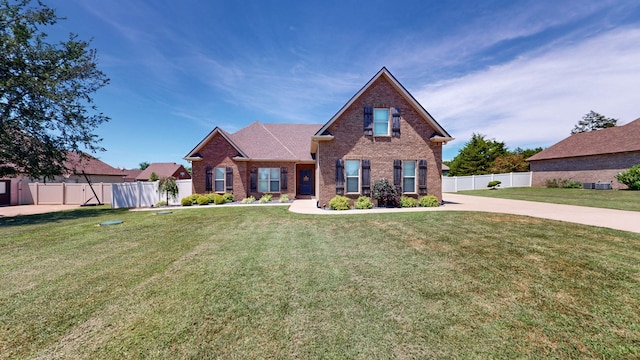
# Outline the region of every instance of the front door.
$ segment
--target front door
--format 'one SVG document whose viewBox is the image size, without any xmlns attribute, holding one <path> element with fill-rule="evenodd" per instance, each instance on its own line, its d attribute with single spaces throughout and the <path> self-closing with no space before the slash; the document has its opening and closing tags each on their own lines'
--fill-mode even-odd
<svg viewBox="0 0 640 360">
<path fill-rule="evenodd" d="M 300 170 L 299 171 L 299 185 L 300 183 L 299 194 L 302 195 L 312 195 L 313 190 L 312 179 L 312 170 L 308 169 L 302 169 Z"/>
<path fill-rule="evenodd" d="M 11 200 L 10 197 L 10 180 L 0 180 L 0 206 L 9 205 Z"/>
</svg>

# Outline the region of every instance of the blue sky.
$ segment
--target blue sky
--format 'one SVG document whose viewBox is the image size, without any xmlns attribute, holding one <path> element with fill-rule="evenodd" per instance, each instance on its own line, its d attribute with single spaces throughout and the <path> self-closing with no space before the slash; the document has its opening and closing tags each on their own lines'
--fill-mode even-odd
<svg viewBox="0 0 640 360">
<path fill-rule="evenodd" d="M 231 133 L 257 120 L 266 123 L 325 123 L 384 65 L 456 140 L 444 146 L 443 160 L 451 160 L 475 132 L 505 143 L 510 148 L 548 146 L 564 138 L 583 115 L 591 110 L 619 119 L 619 126 L 640 117 L 640 3 L 636 1 L 541 0 L 525 1 L 352 1 L 348 0 L 298 1 L 92 0 L 43 0 L 66 19 L 47 29 L 52 38 L 74 31 L 98 50 L 99 66 L 112 82 L 93 96 L 100 110 L 112 119 L 96 130 L 108 151 L 95 155 L 112 166 L 134 168 L 142 161 L 188 163 L 181 159 L 216 125 Z"/>
</svg>

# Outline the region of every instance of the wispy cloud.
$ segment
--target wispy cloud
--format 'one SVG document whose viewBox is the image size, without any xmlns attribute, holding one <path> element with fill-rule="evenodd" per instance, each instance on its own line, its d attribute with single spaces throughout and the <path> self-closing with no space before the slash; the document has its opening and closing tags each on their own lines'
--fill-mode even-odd
<svg viewBox="0 0 640 360">
<path fill-rule="evenodd" d="M 458 147 L 470 138 L 473 131 L 507 143 L 509 147 L 524 146 L 547 146 L 567 136 L 575 123 L 591 109 L 610 117 L 620 118 L 622 124 L 640 116 L 640 105 L 637 94 L 637 85 L 640 81 L 640 27 L 617 29 L 564 47 L 522 56 L 510 62 L 461 77 L 429 85 L 414 94 L 447 129 L 460 141 L 453 147 Z"/>
</svg>

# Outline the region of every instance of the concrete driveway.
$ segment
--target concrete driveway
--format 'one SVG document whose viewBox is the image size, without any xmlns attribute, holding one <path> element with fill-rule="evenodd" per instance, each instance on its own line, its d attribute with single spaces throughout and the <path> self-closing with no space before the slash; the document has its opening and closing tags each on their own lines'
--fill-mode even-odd
<svg viewBox="0 0 640 360">
<path fill-rule="evenodd" d="M 443 193 L 443 199 L 445 204 L 437 208 L 409 208 L 387 209 L 331 211 L 316 208 L 316 200 L 297 200 L 290 206 L 290 211 L 298 213 L 325 215 L 360 214 L 366 214 L 386 212 L 447 211 L 474 211 L 513 214 L 582 224 L 640 233 L 640 212 L 607 209 L 525 201 L 463 195 L 451 193 Z"/>
<path fill-rule="evenodd" d="M 68 210 L 75 209 L 81 207 L 78 205 L 20 205 L 16 206 L 12 206 L 0 207 L 0 218 L 5 217 L 9 217 L 21 215 L 29 215 L 46 213 L 58 211 Z"/>
</svg>

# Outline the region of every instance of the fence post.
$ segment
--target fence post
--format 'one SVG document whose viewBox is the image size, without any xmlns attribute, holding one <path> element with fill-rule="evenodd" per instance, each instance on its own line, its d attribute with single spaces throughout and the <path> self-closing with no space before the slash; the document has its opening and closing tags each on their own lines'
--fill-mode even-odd
<svg viewBox="0 0 640 360">
<path fill-rule="evenodd" d="M 472 190 L 475 190 L 475 175 L 472 175 L 472 180 L 471 178 L 472 182 Z"/>
</svg>

